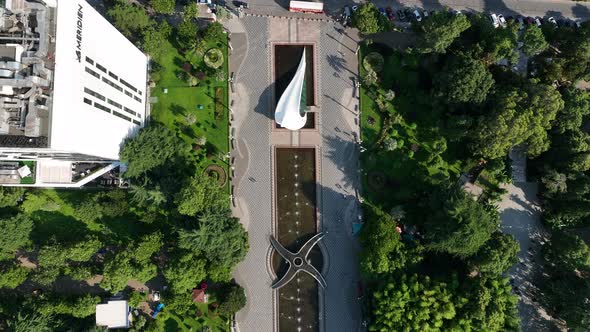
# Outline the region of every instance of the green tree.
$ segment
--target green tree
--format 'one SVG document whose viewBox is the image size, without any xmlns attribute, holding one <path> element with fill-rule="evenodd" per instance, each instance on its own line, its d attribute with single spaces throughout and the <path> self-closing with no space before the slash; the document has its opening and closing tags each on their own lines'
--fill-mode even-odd
<svg viewBox="0 0 590 332">
<path fill-rule="evenodd" d="M 18 187 L 6 187 L 2 186 L 0 189 L 0 208 L 16 206 L 18 202 L 23 196 L 25 192 L 24 188 Z"/>
<path fill-rule="evenodd" d="M 566 192 L 567 190 L 567 178 L 565 174 L 557 172 L 556 170 L 551 169 L 541 178 L 541 182 L 542 182 L 546 190 L 549 195 L 553 195 Z"/>
<path fill-rule="evenodd" d="M 45 315 L 66 315 L 78 318 L 84 318 L 94 314 L 96 310 L 96 305 L 100 303 L 101 301 L 100 297 L 95 295 L 87 294 L 79 297 L 72 297 L 50 296 L 43 302 L 38 310 L 41 313 Z"/>
<path fill-rule="evenodd" d="M 20 214 L 13 217 L 0 219 L 0 229 L 3 229 L 0 233 L 0 260 L 4 260 L 12 258 L 17 250 L 24 248 L 30 244 L 30 234 L 33 228 L 33 221 L 26 215 Z"/>
<path fill-rule="evenodd" d="M 564 102 L 564 107 L 562 111 L 558 116 L 556 120 L 556 126 L 559 132 L 563 133 L 568 130 L 579 130 L 582 126 L 584 117 L 590 114 L 590 93 L 586 91 L 572 87 L 567 87 L 562 91 L 562 95 Z"/>
<path fill-rule="evenodd" d="M 184 6 L 183 13 L 183 19 L 187 21 L 191 21 L 192 20 L 198 18 L 200 10 L 198 4 L 195 2 L 191 2 Z"/>
<path fill-rule="evenodd" d="M 165 21 L 161 21 L 157 26 L 153 27 L 149 27 L 145 30 L 142 43 L 142 47 L 145 52 L 150 55 L 151 58 L 157 62 L 165 53 L 165 49 L 161 46 L 167 42 L 172 32 L 172 27 Z"/>
<path fill-rule="evenodd" d="M 218 310 L 219 314 L 226 317 L 230 317 L 241 309 L 246 305 L 246 297 L 244 289 L 239 285 L 235 284 L 228 287 L 228 289 L 223 292 Z"/>
<path fill-rule="evenodd" d="M 367 34 L 372 34 L 380 31 L 381 29 L 379 22 L 379 15 L 381 15 L 373 3 L 366 3 L 361 5 L 352 15 L 352 25 L 357 28 L 358 28 L 360 32 Z"/>
<path fill-rule="evenodd" d="M 469 259 L 469 264 L 472 268 L 477 270 L 480 274 L 498 275 L 502 274 L 517 262 L 517 255 L 520 249 L 518 242 L 514 238 L 513 236 L 496 231 L 492 235 L 491 239 L 486 242 L 478 251 L 474 256 Z"/>
<path fill-rule="evenodd" d="M 360 262 L 360 270 L 364 277 L 370 279 L 378 279 L 384 275 L 403 268 L 410 263 L 418 263 L 420 256 L 410 254 L 401 241 L 400 235 L 396 230 L 396 223 L 391 216 L 374 207 L 368 205 L 364 205 L 365 217 L 366 222 L 361 231 L 359 237 L 360 243 L 362 248 L 359 256 Z"/>
<path fill-rule="evenodd" d="M 151 6 L 156 12 L 164 14 L 171 14 L 173 13 L 175 8 L 176 2 L 175 0 L 150 0 L 150 4 Z"/>
<path fill-rule="evenodd" d="M 430 205 L 424 212 L 428 212 L 426 224 L 427 233 L 425 237 L 428 242 L 427 247 L 435 251 L 446 252 L 464 258 L 475 254 L 483 244 L 489 240 L 493 232 L 499 226 L 499 213 L 492 207 L 486 206 L 474 200 L 459 187 L 454 187 L 447 191 L 440 191 L 431 196 Z"/>
<path fill-rule="evenodd" d="M 135 5 L 123 2 L 119 2 L 107 11 L 108 16 L 110 17 L 113 24 L 118 30 L 128 38 L 132 38 L 137 36 L 141 36 L 143 31 L 152 24 L 150 18 L 143 8 Z"/>
<path fill-rule="evenodd" d="M 442 11 L 437 11 L 424 20 L 422 24 L 414 26 L 420 34 L 420 38 L 417 46 L 417 50 L 422 53 L 445 53 L 447 49 L 460 34 L 471 26 L 470 22 L 465 15 L 456 15 L 450 12 Z"/>
<path fill-rule="evenodd" d="M 590 307 L 588 303 L 590 296 L 590 280 L 579 276 L 575 273 L 569 273 L 554 275 L 542 284 L 542 291 L 545 296 L 541 299 L 547 303 L 549 310 L 553 315 L 566 321 L 568 330 L 579 332 L 587 331 L 590 321 Z"/>
<path fill-rule="evenodd" d="M 29 274 L 30 270 L 26 268 L 20 266 L 11 262 L 12 263 L 8 263 L 0 265 L 0 288 L 14 289 L 24 282 L 27 278 Z"/>
<path fill-rule="evenodd" d="M 456 317 L 457 321 L 467 322 L 461 331 L 480 331 L 493 332 L 520 331 L 518 314 L 516 306 L 518 302 L 518 298 L 512 294 L 512 288 L 507 279 L 496 276 L 492 278 L 478 278 L 468 281 L 468 285 L 462 292 L 463 296 L 467 299 L 466 305 L 459 309 Z"/>
<path fill-rule="evenodd" d="M 163 274 L 171 287 L 172 291 L 176 293 L 185 293 L 195 287 L 206 278 L 206 260 L 192 253 L 174 255 L 167 263 L 166 266 L 163 270 Z"/>
<path fill-rule="evenodd" d="M 550 144 L 547 132 L 551 127 L 558 113 L 563 107 L 563 101 L 558 91 L 552 86 L 530 82 L 521 88 L 513 87 L 500 89 L 491 99 L 492 111 L 480 117 L 471 133 L 473 140 L 472 148 L 475 153 L 489 159 L 504 158 L 511 147 L 527 142 L 527 153 L 528 157 L 534 157 L 547 150 Z"/>
<path fill-rule="evenodd" d="M 464 305 L 465 300 L 457 297 L 456 286 L 432 280 L 428 277 L 408 276 L 404 274 L 399 278 L 391 279 L 379 286 L 372 294 L 371 313 L 373 317 L 369 324 L 369 331 L 445 331 L 456 316 L 456 311 Z"/>
<path fill-rule="evenodd" d="M 125 176 L 132 178 L 141 176 L 154 169 L 164 165 L 174 157 L 182 156 L 186 153 L 187 149 L 186 143 L 177 137 L 175 133 L 164 127 L 157 125 L 150 125 L 140 131 L 138 135 L 133 138 L 126 140 L 121 152 L 121 161 L 127 163 L 128 167 Z"/>
<path fill-rule="evenodd" d="M 134 260 L 141 264 L 148 263 L 153 255 L 161 249 L 163 245 L 163 236 L 158 230 L 157 232 L 143 236 L 137 244 L 133 250 L 132 256 Z"/>
<path fill-rule="evenodd" d="M 577 236 L 568 234 L 563 232 L 554 232 L 551 237 L 551 239 L 543 248 L 544 257 L 548 266 L 557 271 L 564 271 L 562 272 L 578 270 L 590 272 L 590 249 L 583 240 Z"/>
<path fill-rule="evenodd" d="M 362 75 L 361 80 L 363 84 L 367 87 L 369 87 L 377 83 L 378 79 L 377 75 L 375 71 L 371 69 L 369 69 Z"/>
<path fill-rule="evenodd" d="M 208 176 L 198 176 L 192 178 L 186 182 L 176 197 L 175 201 L 178 206 L 178 211 L 182 214 L 190 216 L 194 216 L 206 210 L 228 207 L 228 199 L 225 192 L 217 183 L 214 179 Z"/>
<path fill-rule="evenodd" d="M 442 72 L 435 78 L 434 82 L 436 91 L 448 101 L 452 103 L 474 103 L 479 104 L 486 100 L 489 91 L 494 83 L 492 75 L 481 61 L 472 58 L 468 56 L 463 55 L 456 57 L 450 57 Z"/>
<path fill-rule="evenodd" d="M 237 218 L 231 217 L 228 210 L 223 210 L 219 211 L 206 211 L 198 220 L 198 228 L 194 230 L 179 230 L 179 247 L 199 253 L 209 261 L 212 265 L 226 267 L 230 270 L 239 262 L 244 258 L 248 249 L 248 243 L 247 234 Z"/>
<path fill-rule="evenodd" d="M 534 24 L 528 25 L 520 36 L 520 40 L 523 44 L 521 50 L 528 56 L 533 56 L 538 54 L 546 50 L 549 46 L 545 38 L 541 29 Z"/>
<path fill-rule="evenodd" d="M 203 38 L 206 40 L 211 41 L 215 40 L 216 41 L 222 40 L 225 34 L 225 30 L 222 24 L 218 22 L 213 22 L 212 24 L 211 22 L 203 32 Z"/>
<path fill-rule="evenodd" d="M 92 223 L 102 218 L 103 216 L 102 206 L 98 202 L 93 199 L 88 199 L 81 202 L 75 207 L 74 214 L 77 219 L 86 223 Z"/>
<path fill-rule="evenodd" d="M 114 293 L 121 291 L 125 288 L 129 280 L 133 279 L 144 283 L 157 276 L 157 267 L 151 263 L 147 263 L 139 264 L 133 260 L 128 252 L 120 252 L 107 260 L 104 266 L 103 279 L 100 284 L 102 288 L 109 290 Z"/>
<path fill-rule="evenodd" d="M 24 314 L 19 311 L 16 317 L 11 318 L 6 321 L 6 324 L 9 332 L 50 332 L 55 331 L 51 325 L 54 316 L 45 316 L 37 313 L 31 314 Z"/>
<path fill-rule="evenodd" d="M 189 21 L 183 21 L 178 25 L 177 30 L 177 40 L 180 45 L 184 50 L 188 50 L 192 48 L 196 45 L 197 39 L 196 41 L 197 35 L 196 37 L 198 31 L 197 26 L 193 23 Z"/>
</svg>

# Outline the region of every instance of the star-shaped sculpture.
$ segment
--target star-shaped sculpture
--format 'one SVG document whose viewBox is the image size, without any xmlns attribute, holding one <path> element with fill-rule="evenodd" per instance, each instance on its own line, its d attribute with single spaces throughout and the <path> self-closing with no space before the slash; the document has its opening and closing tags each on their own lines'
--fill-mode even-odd
<svg viewBox="0 0 590 332">
<path fill-rule="evenodd" d="M 312 276 L 323 288 L 326 288 L 327 284 L 320 272 L 307 261 L 307 257 L 315 245 L 324 237 L 325 233 L 319 233 L 315 235 L 304 244 L 297 253 L 292 253 L 284 247 L 271 235 L 270 240 L 271 244 L 276 251 L 286 260 L 289 265 L 288 269 L 284 276 L 272 284 L 272 289 L 277 289 L 282 287 L 290 281 L 301 271 L 305 272 Z"/>
</svg>

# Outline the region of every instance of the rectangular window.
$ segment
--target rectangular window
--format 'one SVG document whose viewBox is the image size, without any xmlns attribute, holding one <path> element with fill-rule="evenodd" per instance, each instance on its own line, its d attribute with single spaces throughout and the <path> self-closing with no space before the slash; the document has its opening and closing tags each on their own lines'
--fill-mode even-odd
<svg viewBox="0 0 590 332">
<path fill-rule="evenodd" d="M 137 120 L 133 120 L 133 123 L 137 125 L 141 125 L 142 124 L 138 121 Z"/>
<path fill-rule="evenodd" d="M 108 99 L 108 102 L 109 104 L 114 106 L 120 109 L 122 109 L 122 105 L 110 99 Z"/>
<path fill-rule="evenodd" d="M 123 89 L 121 87 L 107 79 L 107 78 L 104 77 L 102 78 L 103 82 L 104 82 L 111 86 L 119 91 L 121 91 L 122 93 Z"/>
<path fill-rule="evenodd" d="M 139 95 L 142 96 L 143 94 L 141 90 L 138 90 Z"/>
<path fill-rule="evenodd" d="M 104 111 L 108 113 L 110 113 L 110 109 L 96 102 L 94 102 L 94 106 L 99 109 Z"/>
<path fill-rule="evenodd" d="M 130 97 L 133 97 L 132 93 L 126 90 L 124 91 L 125 95 L 126 95 Z"/>
<path fill-rule="evenodd" d="M 92 65 L 94 64 L 94 61 L 90 58 L 86 56 L 85 58 L 86 62 L 87 62 Z"/>
<path fill-rule="evenodd" d="M 120 79 L 120 82 L 125 86 L 132 90 L 132 91 L 137 92 L 137 89 L 133 86 L 124 80 L 122 79 Z"/>
<path fill-rule="evenodd" d="M 126 107 L 124 107 L 124 111 L 130 114 L 135 116 L 136 114 L 134 111 Z"/>
<path fill-rule="evenodd" d="M 118 76 L 113 73 L 109 71 L 109 76 L 115 79 L 116 80 L 118 80 Z"/>
<path fill-rule="evenodd" d="M 105 73 L 107 73 L 107 72 L 106 68 L 101 65 L 98 63 L 96 63 L 96 66 L 97 68 Z"/>
<path fill-rule="evenodd" d="M 105 97 L 98 93 L 85 87 L 84 90 L 84 92 L 94 97 L 103 101 L 105 101 Z"/>
<path fill-rule="evenodd" d="M 113 111 L 113 115 L 131 122 L 131 118 L 128 117 L 122 114 L 115 111 Z"/>
<path fill-rule="evenodd" d="M 91 69 L 87 67 L 85 69 L 86 72 L 99 79 L 100 79 L 100 75 Z"/>
<path fill-rule="evenodd" d="M 140 103 L 143 101 L 141 99 L 136 96 L 132 97 L 138 102 Z"/>
<path fill-rule="evenodd" d="M 89 99 L 84 97 L 83 99 L 84 103 L 89 104 L 87 105 L 92 105 L 92 101 Z"/>
</svg>

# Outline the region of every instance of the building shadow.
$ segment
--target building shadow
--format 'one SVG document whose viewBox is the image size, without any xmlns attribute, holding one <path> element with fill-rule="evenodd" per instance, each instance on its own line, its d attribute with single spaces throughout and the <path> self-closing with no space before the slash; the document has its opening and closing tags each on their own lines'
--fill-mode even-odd
<svg viewBox="0 0 590 332">
<path fill-rule="evenodd" d="M 284 9 L 289 10 L 289 0 L 274 0 L 274 2 L 280 6 L 280 7 Z"/>
<path fill-rule="evenodd" d="M 576 4 L 576 5 L 572 7 L 572 12 L 575 18 L 584 19 L 588 19 L 589 16 L 590 18 L 590 9 L 586 6 L 584 6 L 580 4 Z"/>
</svg>

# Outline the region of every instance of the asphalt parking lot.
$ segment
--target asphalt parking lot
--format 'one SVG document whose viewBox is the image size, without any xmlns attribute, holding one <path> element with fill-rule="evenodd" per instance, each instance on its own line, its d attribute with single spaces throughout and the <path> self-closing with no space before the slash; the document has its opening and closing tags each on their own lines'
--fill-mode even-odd
<svg viewBox="0 0 590 332">
<path fill-rule="evenodd" d="M 421 8 L 429 11 L 442 9 L 446 7 L 464 11 L 483 12 L 502 14 L 507 17 L 520 15 L 524 16 L 541 17 L 569 18 L 575 21 L 584 21 L 590 19 L 590 3 L 586 2 L 578 2 L 567 0 L 487 0 L 483 1 L 465 0 L 375 0 L 370 2 L 381 8 L 391 7 L 395 10 L 405 7 L 416 8 Z M 278 15 L 284 14 L 288 10 L 289 4 L 289 0 L 248 0 L 249 7 L 253 12 L 261 11 Z M 327 15 L 331 16 L 340 14 L 345 5 L 358 5 L 362 1 L 344 0 L 326 0 L 324 8 Z"/>
</svg>

